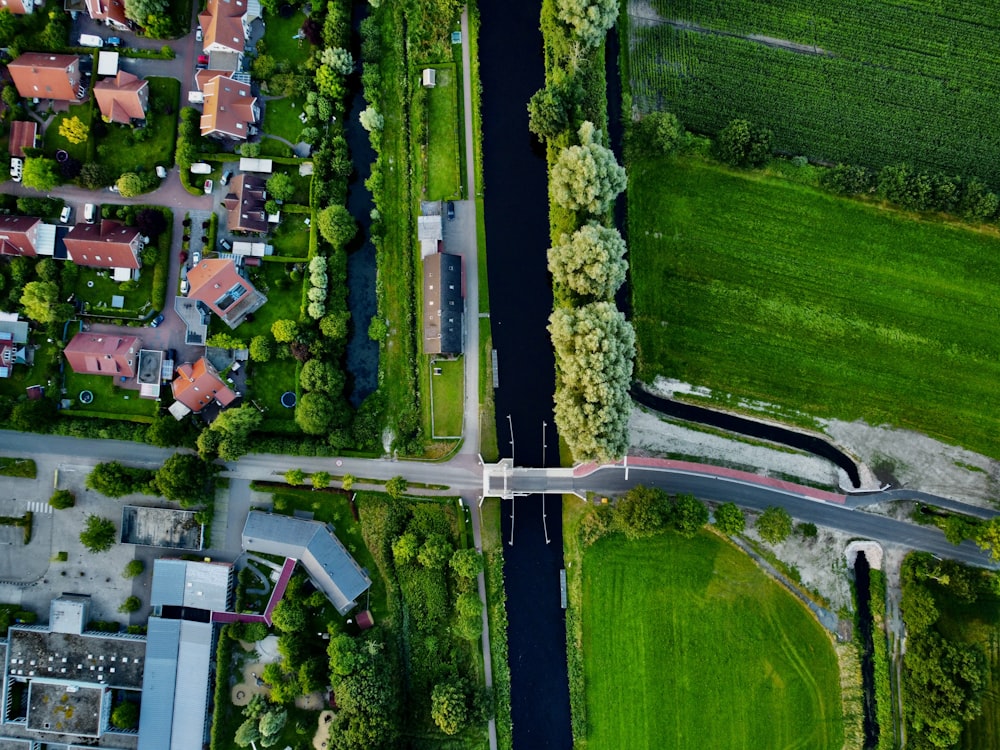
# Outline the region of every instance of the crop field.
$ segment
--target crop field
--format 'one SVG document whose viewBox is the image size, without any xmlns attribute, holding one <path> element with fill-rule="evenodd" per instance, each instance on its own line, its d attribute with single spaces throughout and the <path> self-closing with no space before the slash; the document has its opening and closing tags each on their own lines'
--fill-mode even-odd
<svg viewBox="0 0 1000 750">
<path fill-rule="evenodd" d="M 583 619 L 589 750 L 628 748 L 801 748 L 839 750 L 844 742 L 837 660 L 829 637 L 798 601 L 758 569 L 749 557 L 705 531 L 690 541 L 671 534 L 626 543 L 620 536 L 606 537 L 586 549 L 583 570 Z"/>
<path fill-rule="evenodd" d="M 1000 411 L 994 405 L 1000 370 L 1000 239 L 993 235 L 911 217 L 861 202 L 838 198 L 810 187 L 750 173 L 736 173 L 698 160 L 682 158 L 643 161 L 630 172 L 629 223 L 632 296 L 639 354 L 637 372 L 642 381 L 662 375 L 814 415 L 905 427 L 1000 458 Z"/>
<path fill-rule="evenodd" d="M 710 0 L 629 0 L 630 77 L 635 106 L 642 111 L 669 108 L 690 130 L 713 134 L 731 118 L 742 117 L 773 130 L 776 149 L 817 159 L 873 166 L 905 162 L 920 168 L 982 178 L 996 188 L 1000 183 L 1000 130 L 982 125 L 1000 120 L 1000 16 L 994 3 L 969 0 L 897 3 L 886 0 L 735 0 L 723 3 Z"/>
</svg>

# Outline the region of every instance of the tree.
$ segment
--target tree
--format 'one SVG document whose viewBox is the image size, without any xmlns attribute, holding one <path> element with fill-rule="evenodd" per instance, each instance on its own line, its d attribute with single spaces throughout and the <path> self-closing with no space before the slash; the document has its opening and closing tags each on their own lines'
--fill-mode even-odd
<svg viewBox="0 0 1000 750">
<path fill-rule="evenodd" d="M 350 474 L 345 474 L 341 481 L 342 487 L 345 491 L 349 492 L 352 488 L 355 481 L 356 481 L 354 476 Z"/>
<path fill-rule="evenodd" d="M 529 129 L 542 140 L 550 140 L 563 134 L 572 126 L 577 117 L 583 92 L 575 77 L 569 77 L 558 83 L 550 83 L 535 93 L 528 102 Z"/>
<path fill-rule="evenodd" d="M 86 486 L 90 489 L 95 490 L 108 497 L 115 498 L 138 492 L 157 491 L 150 486 L 155 478 L 155 473 L 149 470 L 124 466 L 119 462 L 115 461 L 97 464 L 87 477 Z"/>
<path fill-rule="evenodd" d="M 135 218 L 135 225 L 143 235 L 155 239 L 167 229 L 167 220 L 162 211 L 157 208 L 145 208 L 138 211 Z"/>
<path fill-rule="evenodd" d="M 576 308 L 559 308 L 551 314 L 549 328 L 556 356 L 557 370 L 555 401 L 555 414 L 560 433 L 566 441 L 576 461 L 595 460 L 607 461 L 621 458 L 628 446 L 628 421 L 632 406 L 628 392 L 631 382 L 635 335 L 632 327 L 611 302 L 595 302 Z"/>
<path fill-rule="evenodd" d="M 279 201 L 289 200 L 294 193 L 294 186 L 290 177 L 285 172 L 276 172 L 266 181 L 266 188 L 268 195 Z"/>
<path fill-rule="evenodd" d="M 754 127 L 749 121 L 742 119 L 733 119 L 717 135 L 715 147 L 718 158 L 722 161 L 733 166 L 758 166 L 762 164 L 770 157 L 772 134 L 770 130 Z"/>
<path fill-rule="evenodd" d="M 401 476 L 396 476 L 387 481 L 385 486 L 386 492 L 393 499 L 398 500 L 402 498 L 408 489 L 408 484 L 405 478 Z"/>
<path fill-rule="evenodd" d="M 63 137 L 72 144 L 80 144 L 85 142 L 89 136 L 89 126 L 82 122 L 79 117 L 73 116 L 62 120 L 58 129 L 59 135 Z"/>
<path fill-rule="evenodd" d="M 616 504 L 616 518 L 618 525 L 629 539 L 635 539 L 653 534 L 663 529 L 670 515 L 670 500 L 666 492 L 657 488 L 638 486 L 631 488 Z"/>
<path fill-rule="evenodd" d="M 627 182 L 625 170 L 617 162 L 613 152 L 601 144 L 601 134 L 590 121 L 584 121 L 579 130 L 580 145 L 564 148 L 552 168 L 550 176 L 550 196 L 555 203 L 570 211 L 584 211 L 591 214 L 601 214 L 608 210 L 618 195 L 625 189 Z"/>
<path fill-rule="evenodd" d="M 786 510 L 777 506 L 770 506 L 757 518 L 756 529 L 760 537 L 765 541 L 772 544 L 780 543 L 788 537 L 792 530 L 792 519 Z"/>
<path fill-rule="evenodd" d="M 317 391 L 333 395 L 342 393 L 344 386 L 344 374 L 339 368 L 327 362 L 317 359 L 313 359 L 306 362 L 301 369 L 299 384 L 304 391 Z"/>
<path fill-rule="evenodd" d="M 359 115 L 359 121 L 363 128 L 370 133 L 374 132 L 378 132 L 382 130 L 384 126 L 384 118 L 372 105 L 368 105 Z"/>
<path fill-rule="evenodd" d="M 122 197 L 133 197 L 139 195 L 144 191 L 145 186 L 143 179 L 137 174 L 133 172 L 126 172 L 119 177 L 116 184 Z"/>
<path fill-rule="evenodd" d="M 295 408 L 295 421 L 302 430 L 308 434 L 317 435 L 326 434 L 335 414 L 334 405 L 324 393 L 317 391 L 306 393 L 300 398 Z"/>
<path fill-rule="evenodd" d="M 338 250 L 342 249 L 356 236 L 358 227 L 353 217 L 344 205 L 333 204 L 320 211 L 317 217 L 317 228 L 323 238 Z"/>
<path fill-rule="evenodd" d="M 289 469 L 284 473 L 284 478 L 286 483 L 293 486 L 301 485 L 305 479 L 305 473 L 302 469 L 295 468 Z"/>
<path fill-rule="evenodd" d="M 420 550 L 420 541 L 414 532 L 406 532 L 397 538 L 392 544 L 393 559 L 397 566 L 402 566 L 412 563 L 416 558 Z"/>
<path fill-rule="evenodd" d="M 275 320 L 271 327 L 271 333 L 277 343 L 290 343 L 295 340 L 298 334 L 298 326 L 295 321 L 286 319 Z"/>
<path fill-rule="evenodd" d="M 214 501 L 215 479 L 216 468 L 196 455 L 185 453 L 174 453 L 156 473 L 155 483 L 161 494 L 169 500 L 180 503 L 184 507 L 210 504 Z"/>
<path fill-rule="evenodd" d="M 75 496 L 73 492 L 65 489 L 61 489 L 54 492 L 49 501 L 50 506 L 57 510 L 72 508 L 75 504 Z"/>
<path fill-rule="evenodd" d="M 98 190 L 103 188 L 112 183 L 115 178 L 109 167 L 95 162 L 83 163 L 79 176 L 79 182 L 80 186 L 88 190 Z"/>
<path fill-rule="evenodd" d="M 266 712 L 260 718 L 258 727 L 260 731 L 262 746 L 269 747 L 277 744 L 282 730 L 287 720 L 287 710 L 283 709 Z"/>
<path fill-rule="evenodd" d="M 58 182 L 58 167 L 55 159 L 39 158 L 27 158 L 24 164 L 22 178 L 22 184 L 26 187 L 46 192 L 52 190 Z"/>
<path fill-rule="evenodd" d="M 350 312 L 344 311 L 339 313 L 331 313 L 324 315 L 320 322 L 320 332 L 326 337 L 335 340 L 343 340 L 347 338 L 348 332 L 348 326 L 350 319 Z"/>
<path fill-rule="evenodd" d="M 579 229 L 571 236 L 563 234 L 558 244 L 548 250 L 548 267 L 556 284 L 580 296 L 610 300 L 624 281 L 627 273 L 627 264 L 624 258 L 626 245 L 617 229 L 603 226 L 595 222 L 590 222 Z"/>
<path fill-rule="evenodd" d="M 676 498 L 671 514 L 673 525 L 682 536 L 693 537 L 709 520 L 709 511 L 705 504 L 691 495 L 681 495 Z"/>
<path fill-rule="evenodd" d="M 484 564 L 482 555 L 474 549 L 470 548 L 458 550 L 453 554 L 450 563 L 451 569 L 460 577 L 468 579 L 475 579 L 484 569 Z"/>
<path fill-rule="evenodd" d="M 374 341 L 384 341 L 388 334 L 388 326 L 385 320 L 377 316 L 372 318 L 369 325 L 368 334 L 369 338 Z"/>
<path fill-rule="evenodd" d="M 684 130 L 676 116 L 672 112 L 658 111 L 649 114 L 633 124 L 629 133 L 629 145 L 635 152 L 657 156 L 661 156 L 673 152 L 680 143 Z"/>
<path fill-rule="evenodd" d="M 283 598 L 276 606 L 272 613 L 272 621 L 274 626 L 285 633 L 296 633 L 302 630 L 306 625 L 306 612 L 301 602 L 293 599 Z"/>
<path fill-rule="evenodd" d="M 328 47 L 323 49 L 321 56 L 321 63 L 342 76 L 350 75 L 354 68 L 354 61 L 350 52 L 344 48 L 336 47 Z"/>
<path fill-rule="evenodd" d="M 198 446 L 200 455 L 204 457 L 217 451 L 220 458 L 227 461 L 236 460 L 247 452 L 250 447 L 249 439 L 251 434 L 262 422 L 263 416 L 252 404 L 245 404 L 237 408 L 230 408 L 223 411 L 216 417 L 209 430 L 203 431 L 199 436 Z"/>
<path fill-rule="evenodd" d="M 21 304 L 27 317 L 40 323 L 55 323 L 64 321 L 72 317 L 74 311 L 72 306 L 61 302 L 59 296 L 59 288 L 56 283 L 44 281 L 33 281 L 25 284 L 20 299 Z"/>
<path fill-rule="evenodd" d="M 719 530 L 728 535 L 741 534 L 745 528 L 745 517 L 742 510 L 733 503 L 727 502 L 718 506 L 715 511 L 715 525 Z"/>
<path fill-rule="evenodd" d="M 91 514 L 86 517 L 84 529 L 79 536 L 81 542 L 87 550 L 93 553 L 108 551 L 115 543 L 117 529 L 113 521 Z"/>
<path fill-rule="evenodd" d="M 13 41 L 16 35 L 16 26 L 15 17 L 9 8 L 5 7 L 0 10 L 0 44 L 7 46 Z M 4 102 L 13 108 L 13 104 L 8 103 L 5 96 Z M 9 86 L 4 89 L 5 94 L 7 88 L 14 88 L 13 86 Z"/>
<path fill-rule="evenodd" d="M 122 577 L 126 579 L 132 579 L 137 577 L 143 573 L 145 568 L 144 564 L 141 560 L 135 559 L 127 563 L 122 573 Z"/>
<path fill-rule="evenodd" d="M 447 564 L 453 553 L 453 547 L 447 538 L 443 534 L 433 533 L 428 535 L 417 554 L 417 561 L 426 568 L 433 569 L 441 569 Z"/>
<path fill-rule="evenodd" d="M 447 735 L 454 735 L 461 731 L 466 724 L 468 716 L 465 696 L 460 683 L 455 680 L 436 684 L 432 690 L 431 701 L 431 715 L 436 725 Z"/>
<path fill-rule="evenodd" d="M 799 524 L 796 528 L 803 538 L 815 538 L 818 534 L 818 529 L 815 523 L 808 522 Z"/>
<path fill-rule="evenodd" d="M 320 471 L 312 474 L 310 478 L 312 484 L 315 489 L 324 489 L 329 486 L 331 479 L 331 473 L 324 471 Z"/>
<path fill-rule="evenodd" d="M 142 605 L 141 601 L 138 596 L 132 595 L 125 599 L 125 601 L 119 606 L 118 611 L 119 613 L 130 614 L 138 611 Z"/>
<path fill-rule="evenodd" d="M 258 720 L 250 718 L 244 721 L 237 730 L 234 737 L 234 741 L 241 747 L 248 747 L 260 740 L 261 737 L 258 726 Z"/>
<path fill-rule="evenodd" d="M 556 13 L 558 18 L 571 29 L 577 40 L 586 47 L 594 47 L 601 43 L 608 31 L 615 23 L 619 9 L 618 0 L 556 0 Z"/>
<path fill-rule="evenodd" d="M 274 357 L 275 351 L 275 343 L 272 337 L 266 334 L 262 334 L 253 337 L 250 341 L 249 346 L 249 354 L 252 360 L 262 363 L 268 362 Z"/>
<path fill-rule="evenodd" d="M 121 729 L 134 729 L 138 727 L 139 719 L 139 708 L 134 702 L 122 702 L 113 709 L 111 716 L 111 722 L 114 727 Z"/>
<path fill-rule="evenodd" d="M 167 16 L 169 11 L 169 5 L 168 0 L 125 0 L 125 15 L 129 19 L 144 27 L 149 25 L 151 19 L 162 16 Z"/>
</svg>

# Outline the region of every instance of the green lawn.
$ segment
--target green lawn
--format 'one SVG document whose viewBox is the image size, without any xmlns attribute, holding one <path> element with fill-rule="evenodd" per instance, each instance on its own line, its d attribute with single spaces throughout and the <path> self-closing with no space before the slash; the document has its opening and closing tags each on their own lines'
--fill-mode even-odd
<svg viewBox="0 0 1000 750">
<path fill-rule="evenodd" d="M 993 234 L 925 220 L 754 173 L 735 173 L 695 159 L 646 160 L 631 169 L 629 202 L 631 281 L 639 355 L 637 373 L 644 381 L 662 375 L 812 415 L 900 425 L 994 456 L 1000 456 L 1000 414 L 994 405 L 995 384 L 1000 378 L 1000 321 L 995 310 L 1000 290 L 1000 240 Z"/>
<path fill-rule="evenodd" d="M 464 398 L 464 357 L 454 361 L 434 360 L 430 366 L 430 383 L 433 401 L 433 436 L 456 437 L 462 434 Z M 440 374 L 435 373 L 440 369 Z"/>
<path fill-rule="evenodd" d="M 78 298 L 86 303 L 88 312 L 108 316 L 119 316 L 127 318 L 135 318 L 149 311 L 152 301 L 152 286 L 154 274 L 153 268 L 144 269 L 137 282 L 124 282 L 126 290 L 122 289 L 122 283 L 113 281 L 108 272 L 86 267 L 79 267 L 79 274 L 74 290 Z M 124 295 L 124 307 L 119 310 L 111 308 L 112 295 Z"/>
<path fill-rule="evenodd" d="M 436 87 L 426 90 L 427 126 L 427 139 L 426 196 L 428 200 L 458 198 L 461 186 L 459 148 L 459 122 L 456 91 L 459 84 L 454 66 L 437 67 Z"/>
<path fill-rule="evenodd" d="M 830 638 L 797 600 L 764 574 L 742 552 L 704 531 L 690 541 L 670 533 L 632 543 L 615 534 L 598 541 L 585 552 L 583 574 L 583 645 L 589 750 L 628 748 L 755 748 L 799 748 L 840 750 L 843 740 L 838 666 Z"/>
<path fill-rule="evenodd" d="M 136 142 L 133 136 L 134 129 L 126 125 L 106 124 L 107 133 L 98 140 L 97 151 L 99 161 L 119 174 L 129 171 L 141 171 L 152 172 L 158 164 L 169 168 L 174 162 L 173 156 L 176 143 L 177 115 L 179 105 L 180 83 L 176 79 L 152 77 L 148 78 L 150 90 L 146 129 L 152 134 L 145 140 Z"/>
<path fill-rule="evenodd" d="M 266 101 L 263 123 L 263 132 L 284 138 L 292 143 L 298 142 L 300 133 L 305 126 L 298 118 L 302 112 L 302 101 L 297 98 L 288 97 L 281 99 Z M 273 139 L 264 139 L 265 144 Z"/>
<path fill-rule="evenodd" d="M 55 158 L 56 151 L 61 150 L 67 151 L 71 157 L 82 162 L 87 162 L 88 141 L 77 144 L 73 144 L 59 134 L 59 127 L 64 120 L 77 117 L 86 125 L 90 126 L 94 110 L 88 101 L 83 104 L 70 106 L 69 111 L 56 115 L 48 125 L 44 134 L 43 147 L 46 157 Z"/>
<path fill-rule="evenodd" d="M 302 223 L 308 216 L 297 214 L 284 214 L 281 221 L 270 236 L 269 242 L 273 245 L 276 256 L 306 259 L 308 255 L 309 235 L 309 228 Z"/>
<path fill-rule="evenodd" d="M 306 17 L 301 13 L 295 12 L 288 18 L 282 18 L 278 13 L 267 13 L 265 17 L 266 27 L 264 38 L 266 53 L 278 61 L 287 61 L 293 70 L 300 68 L 308 58 L 312 50 L 312 46 L 307 39 L 295 39 Z"/>
<path fill-rule="evenodd" d="M 65 369 L 65 380 L 66 398 L 73 400 L 72 409 L 79 412 L 94 412 L 121 415 L 117 418 L 126 419 L 133 416 L 152 417 L 156 414 L 158 404 L 155 400 L 140 398 L 137 390 L 131 390 L 118 387 L 114 377 L 95 375 L 82 375 L 74 373 L 68 365 Z M 94 398 L 91 404 L 85 405 L 79 402 L 78 397 L 82 390 L 90 390 L 93 394 Z"/>
</svg>

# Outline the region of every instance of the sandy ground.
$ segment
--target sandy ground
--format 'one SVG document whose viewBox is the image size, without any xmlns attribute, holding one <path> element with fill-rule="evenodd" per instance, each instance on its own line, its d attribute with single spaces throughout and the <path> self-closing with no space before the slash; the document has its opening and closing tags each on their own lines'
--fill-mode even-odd
<svg viewBox="0 0 1000 750">
<path fill-rule="evenodd" d="M 334 713 L 329 710 L 323 710 L 318 719 L 318 725 L 316 733 L 313 739 L 313 747 L 317 750 L 326 750 L 329 745 L 329 734 L 330 736 L 329 722 L 333 720 Z"/>
<path fill-rule="evenodd" d="M 233 705 L 240 706 L 246 706 L 254 695 L 259 694 L 266 696 L 269 695 L 269 688 L 265 685 L 257 685 L 254 675 L 260 676 L 265 665 L 263 662 L 253 662 L 244 666 L 243 671 L 243 680 L 232 688 L 231 699 Z"/>
</svg>

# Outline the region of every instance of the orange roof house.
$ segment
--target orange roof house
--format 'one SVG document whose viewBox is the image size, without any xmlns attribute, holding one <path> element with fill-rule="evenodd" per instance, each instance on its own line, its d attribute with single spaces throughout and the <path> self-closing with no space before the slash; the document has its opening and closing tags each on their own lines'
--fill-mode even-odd
<svg viewBox="0 0 1000 750">
<path fill-rule="evenodd" d="M 127 124 L 146 119 L 149 89 L 148 82 L 131 73 L 119 71 L 116 76 L 103 79 L 94 86 L 94 93 L 101 111 L 102 116 L 105 121 Z"/>
<path fill-rule="evenodd" d="M 41 218 L 7 215 L 0 217 L 0 255 L 7 256 L 24 256 L 31 257 L 37 255 L 39 229 L 42 225 Z"/>
<path fill-rule="evenodd" d="M 203 48 L 205 53 L 218 52 L 228 52 L 243 53 L 246 41 L 250 34 L 250 24 L 261 15 L 259 0 L 208 0 L 205 10 L 198 17 L 203 30 Z"/>
<path fill-rule="evenodd" d="M 114 26 L 122 30 L 129 30 L 131 26 L 129 21 L 125 14 L 125 0 L 86 0 L 87 12 L 94 21 L 102 21 L 109 26 Z"/>
<path fill-rule="evenodd" d="M 29 14 L 33 12 L 35 3 L 34 0 L 0 0 L 0 8 L 5 8 L 14 14 Z"/>
<path fill-rule="evenodd" d="M 231 328 L 236 328 L 248 315 L 261 307 L 267 300 L 266 296 L 257 291 L 249 280 L 240 275 L 233 260 L 229 259 L 204 259 L 188 272 L 187 277 L 190 287 L 188 294 L 189 299 L 200 301 L 223 320 Z"/>
<path fill-rule="evenodd" d="M 64 243 L 71 260 L 78 265 L 101 268 L 122 268 L 136 270 L 140 268 L 139 253 L 143 246 L 141 234 L 137 228 L 124 226 L 115 220 L 105 219 L 96 224 L 77 223 L 64 237 Z"/>
<path fill-rule="evenodd" d="M 230 182 L 230 190 L 223 202 L 227 212 L 227 226 L 230 231 L 255 232 L 267 232 L 269 228 L 265 204 L 267 199 L 266 181 L 263 177 L 241 173 Z"/>
<path fill-rule="evenodd" d="M 177 368 L 177 376 L 172 382 L 172 389 L 174 398 L 189 408 L 192 412 L 197 413 L 214 401 L 225 407 L 234 401 L 238 396 L 224 384 L 212 364 L 203 356 L 193 364 L 184 363 Z"/>
<path fill-rule="evenodd" d="M 250 85 L 222 75 L 213 78 L 204 84 L 203 112 L 200 123 L 201 135 L 242 140 L 247 140 L 251 126 L 259 120 L 260 113 L 256 97 L 252 96 Z"/>
<path fill-rule="evenodd" d="M 136 336 L 122 336 L 117 334 L 95 333 L 77 333 L 63 351 L 74 373 L 83 374 L 119 376 L 126 378 L 134 378 L 142 341 Z"/>
<path fill-rule="evenodd" d="M 9 150 L 12 157 L 25 158 L 24 152 L 24 148 L 31 148 L 35 146 L 37 131 L 37 123 L 33 121 L 12 121 L 9 140 Z"/>
<path fill-rule="evenodd" d="M 8 64 L 8 69 L 20 96 L 27 98 L 39 98 L 72 101 L 83 100 L 87 90 L 81 86 L 79 60 L 76 55 L 28 52 L 23 54 Z"/>
</svg>

